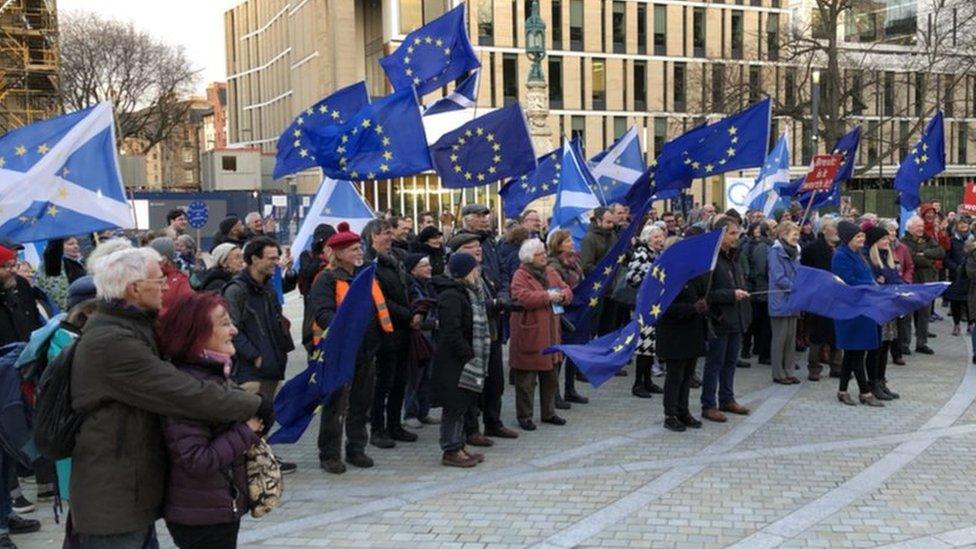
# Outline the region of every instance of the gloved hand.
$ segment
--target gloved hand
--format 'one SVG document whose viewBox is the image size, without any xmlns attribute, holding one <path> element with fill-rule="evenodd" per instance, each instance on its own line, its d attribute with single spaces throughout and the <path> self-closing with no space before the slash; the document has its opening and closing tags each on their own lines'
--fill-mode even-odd
<svg viewBox="0 0 976 549">
<path fill-rule="evenodd" d="M 700 299 L 693 304 L 694 308 L 697 313 L 703 315 L 707 313 L 708 309 L 708 304 L 704 299 Z"/>
</svg>

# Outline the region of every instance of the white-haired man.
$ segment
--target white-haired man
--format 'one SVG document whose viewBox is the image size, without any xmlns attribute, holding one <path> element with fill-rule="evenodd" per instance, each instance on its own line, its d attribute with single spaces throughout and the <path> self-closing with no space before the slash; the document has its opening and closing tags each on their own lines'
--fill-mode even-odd
<svg viewBox="0 0 976 549">
<path fill-rule="evenodd" d="M 913 215 L 908 221 L 906 225 L 907 232 L 902 240 L 911 254 L 914 266 L 913 283 L 920 283 L 934 282 L 938 280 L 938 273 L 935 267 L 935 262 L 945 257 L 945 249 L 933 238 L 925 233 L 924 219 Z M 915 339 L 916 343 L 915 352 L 922 354 L 934 354 L 934 352 L 927 344 L 929 336 L 929 324 L 931 308 L 930 303 L 915 312 Z"/>
<path fill-rule="evenodd" d="M 89 320 L 77 344 L 72 369 L 72 407 L 84 416 L 73 453 L 70 485 L 72 520 L 83 547 L 158 547 L 154 524 L 161 514 L 168 461 L 159 416 L 172 415 L 214 423 L 245 421 L 253 416 L 270 417 L 271 402 L 238 389 L 205 382 L 178 370 L 159 357 L 153 328 L 166 283 L 157 252 L 146 248 L 117 250 L 101 259 L 93 277 L 99 300 L 98 312 Z"/>
</svg>

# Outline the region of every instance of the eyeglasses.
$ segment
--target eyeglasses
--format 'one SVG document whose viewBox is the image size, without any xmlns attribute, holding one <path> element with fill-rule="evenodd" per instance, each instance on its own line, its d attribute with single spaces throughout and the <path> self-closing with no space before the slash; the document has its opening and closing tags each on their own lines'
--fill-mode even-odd
<svg viewBox="0 0 976 549">
<path fill-rule="evenodd" d="M 137 283 L 142 282 L 153 284 L 160 286 L 165 285 L 166 281 L 166 277 L 160 277 L 158 278 L 153 278 L 141 279 L 136 281 Z"/>
</svg>

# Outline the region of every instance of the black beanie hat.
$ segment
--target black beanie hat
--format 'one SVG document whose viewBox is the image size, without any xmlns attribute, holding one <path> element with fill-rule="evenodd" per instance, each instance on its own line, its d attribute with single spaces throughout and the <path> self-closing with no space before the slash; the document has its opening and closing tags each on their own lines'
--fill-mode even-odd
<svg viewBox="0 0 976 549">
<path fill-rule="evenodd" d="M 236 215 L 229 215 L 220 222 L 219 226 L 219 230 L 221 234 L 227 235 L 240 220 Z"/>
<path fill-rule="evenodd" d="M 877 242 L 883 238 L 888 236 L 888 231 L 878 225 L 874 225 L 865 231 L 865 248 L 869 249 Z"/>
<path fill-rule="evenodd" d="M 844 220 L 837 224 L 837 231 L 840 242 L 846 245 L 859 233 L 863 231 L 855 224 L 849 221 Z"/>
<path fill-rule="evenodd" d="M 437 227 L 433 226 L 429 226 L 421 230 L 417 237 L 417 242 L 421 243 L 425 243 L 432 238 L 443 235 L 442 231 L 440 231 Z"/>
<path fill-rule="evenodd" d="M 478 264 L 476 259 L 472 255 L 464 253 L 453 253 L 449 261 L 449 270 L 452 276 L 457 279 L 462 279 L 468 275 Z"/>
<path fill-rule="evenodd" d="M 406 257 L 404 263 L 407 273 L 411 272 L 422 259 L 429 257 L 425 254 L 421 253 L 409 253 Z"/>
</svg>

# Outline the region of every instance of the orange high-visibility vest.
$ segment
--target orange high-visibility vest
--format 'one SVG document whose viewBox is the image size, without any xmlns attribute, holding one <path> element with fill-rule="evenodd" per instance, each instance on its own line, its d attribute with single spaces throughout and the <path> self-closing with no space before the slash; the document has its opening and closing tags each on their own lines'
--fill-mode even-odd
<svg viewBox="0 0 976 549">
<path fill-rule="evenodd" d="M 393 333 L 393 326 L 383 293 L 378 283 L 374 278 L 371 289 L 372 297 L 377 310 L 377 319 L 382 330 L 387 333 Z M 336 279 L 336 289 L 335 287 L 337 307 L 340 306 L 346 295 L 350 285 L 348 281 Z M 317 346 L 324 333 L 317 323 L 313 323 L 313 344 Z"/>
</svg>

